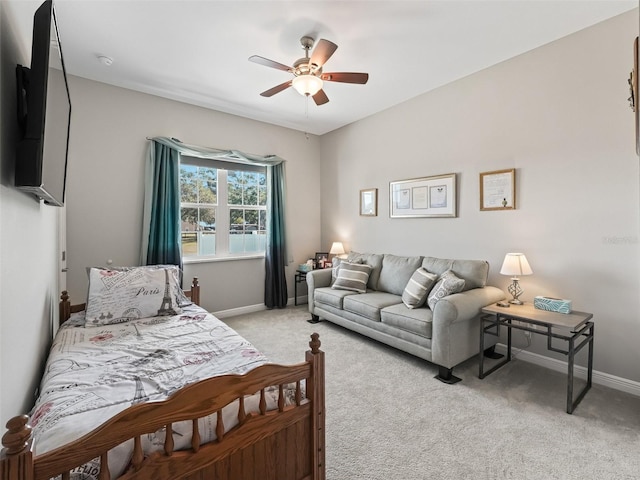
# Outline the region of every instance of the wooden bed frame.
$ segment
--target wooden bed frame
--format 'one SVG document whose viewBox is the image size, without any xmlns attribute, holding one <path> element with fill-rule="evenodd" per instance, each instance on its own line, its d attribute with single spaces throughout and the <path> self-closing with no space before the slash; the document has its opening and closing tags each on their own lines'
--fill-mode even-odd
<svg viewBox="0 0 640 480">
<path fill-rule="evenodd" d="M 109 450 L 131 438 L 135 442 L 130 468 L 119 479 L 157 480 L 161 479 L 270 480 L 325 480 L 325 441 L 324 354 L 320 349 L 319 334 L 313 333 L 304 363 L 288 366 L 265 364 L 243 375 L 227 375 L 206 379 L 183 388 L 164 401 L 133 405 L 81 438 L 39 456 L 27 415 L 16 416 L 6 423 L 7 431 L 2 438 L 3 449 L 0 453 L 0 480 L 46 480 L 62 474 L 62 480 L 70 479 L 69 471 L 97 457 L 106 465 Z M 163 452 L 143 456 L 140 437 L 164 427 L 170 433 L 173 423 L 190 419 L 194 427 L 190 450 L 174 451 L 172 435 L 167 435 Z M 212 414 L 217 414 L 217 440 L 202 444 L 197 425 L 197 419 Z M 237 400 L 238 425 L 225 432 L 221 414 L 222 408 Z M 71 305 L 66 291 L 62 293 L 60 307 L 60 324 L 72 313 L 83 310 L 84 305 Z M 278 409 L 266 412 L 264 396 L 265 389 L 276 385 L 279 390 Z M 247 414 L 244 410 L 244 397 L 259 392 L 261 396 L 259 413 Z M 286 384 L 296 384 L 295 404 L 285 405 L 284 388 Z M 200 301 L 198 281 L 195 277 L 190 292 L 185 292 L 196 304 Z M 99 472 L 99 480 L 109 480 L 111 476 L 107 466 Z M 300 387 L 304 380 L 306 392 Z"/>
</svg>

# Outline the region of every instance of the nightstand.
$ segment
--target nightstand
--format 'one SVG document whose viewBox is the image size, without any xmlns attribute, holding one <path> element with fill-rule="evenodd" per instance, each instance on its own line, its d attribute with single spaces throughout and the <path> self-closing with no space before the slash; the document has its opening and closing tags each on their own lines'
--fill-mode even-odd
<svg viewBox="0 0 640 480">
<path fill-rule="evenodd" d="M 294 305 L 297 306 L 298 304 L 298 284 L 303 282 L 306 283 L 306 279 L 307 271 L 305 271 L 297 269 L 295 273 L 294 282 Z"/>
<path fill-rule="evenodd" d="M 566 410 L 570 415 L 592 385 L 594 325 L 591 313 L 574 311 L 568 314 L 553 312 L 537 309 L 529 302 L 522 305 L 512 304 L 508 307 L 502 307 L 495 304 L 483 307 L 480 328 L 479 378 L 482 379 L 507 363 L 511 360 L 512 329 L 516 329 L 535 333 L 547 337 L 547 349 L 556 352 L 566 355 L 568 359 L 568 370 Z M 484 345 L 485 335 L 499 336 L 501 328 L 507 328 L 507 349 L 506 358 L 485 372 L 484 368 Z M 586 344 L 589 348 L 588 354 L 587 383 L 575 400 L 573 399 L 574 367 L 574 357 Z M 566 348 L 558 348 L 552 343 L 565 342 Z"/>
</svg>

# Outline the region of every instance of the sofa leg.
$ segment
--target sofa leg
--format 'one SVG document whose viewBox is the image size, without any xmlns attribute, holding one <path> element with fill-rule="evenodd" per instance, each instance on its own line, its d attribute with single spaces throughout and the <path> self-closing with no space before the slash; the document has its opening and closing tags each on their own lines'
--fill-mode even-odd
<svg viewBox="0 0 640 480">
<path fill-rule="evenodd" d="M 306 321 L 309 323 L 314 324 L 321 322 L 320 321 L 320 319 L 318 315 L 312 314 L 311 316 L 312 318 Z"/>
<path fill-rule="evenodd" d="M 452 374 L 453 369 L 444 367 L 439 365 L 439 373 L 434 378 L 438 379 L 444 383 L 450 384 L 454 384 L 462 380 L 458 377 L 457 377 Z"/>
<path fill-rule="evenodd" d="M 484 350 L 484 356 L 491 359 L 499 359 L 504 357 L 504 355 L 495 352 L 495 345 L 492 346 Z"/>
</svg>

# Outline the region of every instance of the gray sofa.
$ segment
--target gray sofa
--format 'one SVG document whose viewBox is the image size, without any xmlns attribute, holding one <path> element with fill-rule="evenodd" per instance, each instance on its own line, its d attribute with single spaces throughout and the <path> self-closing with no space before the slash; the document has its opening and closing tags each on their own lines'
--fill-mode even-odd
<svg viewBox="0 0 640 480">
<path fill-rule="evenodd" d="M 452 374 L 454 366 L 479 353 L 479 319 L 481 308 L 506 298 L 503 290 L 486 285 L 489 267 L 488 262 L 479 260 L 460 260 L 429 257 L 404 257 L 387 254 L 362 254 L 351 251 L 346 262 L 371 265 L 365 293 L 332 288 L 337 271 L 332 269 L 315 270 L 307 273 L 308 295 L 308 304 L 312 322 L 325 319 L 366 336 L 424 359 L 439 366 L 438 378 L 447 383 L 454 383 L 460 380 Z M 435 302 L 433 311 L 426 305 L 419 308 L 408 308 L 403 302 L 402 295 L 411 277 L 419 267 L 439 276 L 449 269 L 459 278 L 465 280 L 462 292 L 444 296 Z"/>
</svg>

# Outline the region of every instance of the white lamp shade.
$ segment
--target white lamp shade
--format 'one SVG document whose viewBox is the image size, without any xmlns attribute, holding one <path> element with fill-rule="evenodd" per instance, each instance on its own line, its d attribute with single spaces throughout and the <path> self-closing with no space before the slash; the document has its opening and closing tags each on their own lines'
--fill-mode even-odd
<svg viewBox="0 0 640 480">
<path fill-rule="evenodd" d="M 531 268 L 524 254 L 522 253 L 509 253 L 505 255 L 503 264 L 500 273 L 504 275 L 508 275 L 517 277 L 523 275 L 530 275 L 533 273 Z"/>
<path fill-rule="evenodd" d="M 292 84 L 295 89 L 302 95 L 306 95 L 313 96 L 321 89 L 323 85 L 323 81 L 318 77 L 314 75 L 309 74 L 305 74 L 296 77 L 292 80 Z"/>
<path fill-rule="evenodd" d="M 345 253 L 345 251 L 342 242 L 333 242 L 332 246 L 329 253 L 332 255 L 341 255 Z"/>
</svg>

